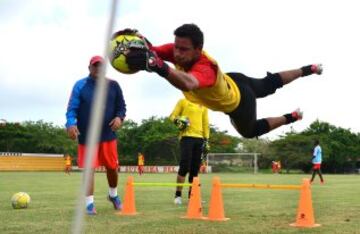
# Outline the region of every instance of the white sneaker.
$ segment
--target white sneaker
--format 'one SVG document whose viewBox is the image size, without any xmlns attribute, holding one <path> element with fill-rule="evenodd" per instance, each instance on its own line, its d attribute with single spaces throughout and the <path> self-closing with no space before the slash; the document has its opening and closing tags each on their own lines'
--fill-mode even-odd
<svg viewBox="0 0 360 234">
<path fill-rule="evenodd" d="M 301 108 L 297 108 L 296 110 L 291 113 L 292 117 L 296 119 L 297 120 L 301 120 L 303 117 L 303 112 L 299 109 Z"/>
<path fill-rule="evenodd" d="M 178 197 L 175 197 L 174 202 L 175 205 L 181 205 L 182 203 L 182 198 L 180 196 L 176 196 Z"/>
<path fill-rule="evenodd" d="M 313 64 L 311 67 L 311 69 L 315 75 L 316 74 L 321 75 L 323 71 L 323 65 L 321 64 Z"/>
</svg>

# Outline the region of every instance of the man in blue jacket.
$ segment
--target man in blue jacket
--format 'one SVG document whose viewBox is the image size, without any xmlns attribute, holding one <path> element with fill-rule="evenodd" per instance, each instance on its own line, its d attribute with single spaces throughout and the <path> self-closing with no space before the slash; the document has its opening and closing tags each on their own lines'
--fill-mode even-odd
<svg viewBox="0 0 360 234">
<path fill-rule="evenodd" d="M 109 192 L 108 199 L 113 205 L 116 210 L 121 210 L 121 202 L 117 193 L 118 175 L 117 171 L 118 167 L 117 138 L 115 133 L 121 126 L 124 120 L 126 112 L 126 106 L 120 86 L 116 81 L 107 79 L 108 89 L 106 103 L 104 109 L 104 115 L 101 133 L 97 149 L 96 154 L 92 163 L 92 175 L 89 189 L 86 193 L 86 210 L 88 215 L 96 215 L 96 210 L 94 204 L 94 169 L 100 166 L 104 166 L 106 170 L 109 188 Z M 74 140 L 78 140 L 78 166 L 83 169 L 85 161 L 85 151 L 86 147 L 85 142 L 89 128 L 92 103 L 97 82 L 100 74 L 101 68 L 104 64 L 103 58 L 99 56 L 93 56 L 90 61 L 89 68 L 90 74 L 86 77 L 76 82 L 73 88 L 67 109 L 66 116 L 67 119 L 66 126 L 69 137 Z"/>
</svg>

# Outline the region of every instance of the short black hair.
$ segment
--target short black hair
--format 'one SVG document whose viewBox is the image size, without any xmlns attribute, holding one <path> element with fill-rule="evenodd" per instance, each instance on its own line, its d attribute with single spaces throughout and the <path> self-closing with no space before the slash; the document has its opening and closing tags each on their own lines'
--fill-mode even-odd
<svg viewBox="0 0 360 234">
<path fill-rule="evenodd" d="M 314 142 L 315 145 L 319 145 L 320 143 L 319 139 L 316 139 Z"/>
<path fill-rule="evenodd" d="M 191 40 L 194 47 L 194 48 L 198 48 L 202 49 L 203 48 L 204 38 L 203 33 L 197 25 L 193 24 L 183 24 L 183 25 L 179 27 L 174 31 L 174 35 L 178 37 L 186 37 L 190 39 Z"/>
</svg>

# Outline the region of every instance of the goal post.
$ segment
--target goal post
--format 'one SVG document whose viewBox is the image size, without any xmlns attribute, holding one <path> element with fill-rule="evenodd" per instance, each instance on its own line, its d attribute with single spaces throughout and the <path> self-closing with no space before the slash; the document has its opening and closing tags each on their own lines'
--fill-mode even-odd
<svg viewBox="0 0 360 234">
<path fill-rule="evenodd" d="M 237 172 L 254 173 L 254 174 L 258 173 L 258 158 L 261 153 L 209 153 L 207 156 L 207 165 L 211 167 L 212 172 L 221 172 L 226 171 L 233 172 Z"/>
</svg>

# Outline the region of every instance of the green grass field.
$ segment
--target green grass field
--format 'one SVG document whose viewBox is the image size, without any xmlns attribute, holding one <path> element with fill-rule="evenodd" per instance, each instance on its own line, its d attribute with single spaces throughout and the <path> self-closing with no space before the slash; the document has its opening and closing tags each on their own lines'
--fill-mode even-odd
<svg viewBox="0 0 360 234">
<path fill-rule="evenodd" d="M 316 223 L 321 223 L 321 227 L 309 229 L 290 228 L 289 224 L 295 221 L 299 197 L 299 191 L 287 190 L 231 189 L 223 189 L 223 196 L 225 215 L 231 219 L 225 222 L 215 222 L 181 219 L 180 217 L 186 214 L 187 202 L 177 208 L 173 203 L 174 188 L 168 187 L 135 187 L 137 211 L 141 214 L 134 216 L 116 216 L 111 204 L 106 200 L 107 189 L 106 176 L 102 172 L 96 175 L 95 199 L 98 215 L 86 218 L 85 233 L 92 233 L 182 233 L 186 234 L 199 233 L 211 234 L 216 233 L 349 233 L 360 233 L 360 196 L 359 175 L 325 175 L 326 185 L 320 185 L 317 180 L 312 187 L 313 204 Z M 69 176 L 58 172 L 0 172 L 0 233 L 70 233 L 81 175 L 80 173 L 73 173 Z M 220 176 L 222 182 L 227 183 L 297 184 L 301 184 L 301 179 L 310 175 L 235 174 L 226 173 L 201 175 L 200 179 L 202 186 L 201 191 L 202 197 L 206 202 L 203 206 L 203 214 L 207 216 L 211 187 L 211 180 L 214 175 Z M 31 195 L 32 201 L 29 208 L 21 210 L 14 210 L 11 206 L 10 198 L 12 194 L 23 190 Z M 135 182 L 174 182 L 176 174 L 146 174 L 140 177 L 134 174 Z M 125 181 L 130 174 L 120 174 L 119 189 L 120 196 L 123 197 Z"/>
</svg>

